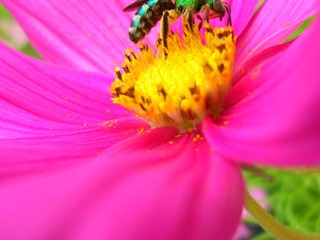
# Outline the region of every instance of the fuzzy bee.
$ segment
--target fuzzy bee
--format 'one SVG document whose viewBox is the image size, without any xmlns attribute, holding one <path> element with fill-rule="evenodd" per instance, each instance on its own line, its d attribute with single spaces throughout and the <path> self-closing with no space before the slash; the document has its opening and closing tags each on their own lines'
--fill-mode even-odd
<svg viewBox="0 0 320 240">
<path fill-rule="evenodd" d="M 228 24 L 231 25 L 230 7 L 229 4 L 220 0 L 176 0 L 175 3 L 171 0 L 136 0 L 136 1 L 124 8 L 123 11 L 131 11 L 138 9 L 133 18 L 131 24 L 129 31 L 129 37 L 132 42 L 136 43 L 144 38 L 147 33 L 161 20 L 160 31 L 160 37 L 163 41 L 164 46 L 166 46 L 166 39 L 171 24 L 181 15 L 185 20 L 191 24 L 193 21 L 193 14 L 198 13 L 205 12 L 205 18 L 207 22 L 209 19 L 218 17 L 222 19 L 227 11 L 228 15 Z"/>
</svg>

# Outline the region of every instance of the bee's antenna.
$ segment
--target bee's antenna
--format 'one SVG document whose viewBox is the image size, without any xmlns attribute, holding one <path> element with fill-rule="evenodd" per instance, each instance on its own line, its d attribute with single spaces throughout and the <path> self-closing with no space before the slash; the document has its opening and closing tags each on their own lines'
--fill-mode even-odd
<svg viewBox="0 0 320 240">
<path fill-rule="evenodd" d="M 231 8 L 229 4 L 230 3 L 224 2 L 223 3 L 228 15 L 228 20 L 227 24 L 231 26 L 232 26 L 231 12 Z"/>
</svg>

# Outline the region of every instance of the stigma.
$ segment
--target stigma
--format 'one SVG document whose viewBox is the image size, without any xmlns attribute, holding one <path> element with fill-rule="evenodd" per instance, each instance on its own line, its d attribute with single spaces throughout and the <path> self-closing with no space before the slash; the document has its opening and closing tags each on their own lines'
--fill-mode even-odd
<svg viewBox="0 0 320 240">
<path fill-rule="evenodd" d="M 148 120 L 154 127 L 165 126 L 174 126 L 184 129 L 195 128 L 208 114 L 216 117 L 221 113 L 223 100 L 231 88 L 233 67 L 235 51 L 235 43 L 232 26 L 213 28 L 207 24 L 201 33 L 195 24 L 193 28 L 185 27 L 183 36 L 173 33 L 167 37 L 167 46 L 165 50 L 160 42 L 154 51 L 146 44 L 141 44 L 139 53 L 130 49 L 126 50 L 124 63 L 115 69 L 117 76 L 112 84 L 110 91 L 114 95 L 113 102 L 121 105 L 138 116 Z"/>
</svg>

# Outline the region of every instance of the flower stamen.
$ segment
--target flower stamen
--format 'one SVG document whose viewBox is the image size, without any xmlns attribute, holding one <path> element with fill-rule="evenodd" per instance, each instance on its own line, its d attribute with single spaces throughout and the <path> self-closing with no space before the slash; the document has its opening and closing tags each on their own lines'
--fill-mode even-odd
<svg viewBox="0 0 320 240">
<path fill-rule="evenodd" d="M 123 106 L 137 115 L 151 122 L 156 126 L 176 126 L 182 129 L 193 128 L 197 123 L 202 121 L 205 116 L 209 114 L 216 116 L 221 112 L 223 99 L 230 89 L 231 85 L 234 57 L 235 49 L 235 45 L 232 27 L 211 28 L 208 24 L 202 34 L 195 25 L 192 32 L 185 28 L 183 38 L 175 33 L 169 36 L 167 40 L 168 48 L 164 51 L 161 44 L 157 46 L 155 52 L 146 44 L 140 44 L 140 53 L 136 53 L 130 49 L 126 50 L 125 56 L 126 58 L 122 66 L 122 71 L 118 66 L 115 70 L 116 78 L 111 87 L 111 92 L 115 97 L 113 101 Z"/>
</svg>

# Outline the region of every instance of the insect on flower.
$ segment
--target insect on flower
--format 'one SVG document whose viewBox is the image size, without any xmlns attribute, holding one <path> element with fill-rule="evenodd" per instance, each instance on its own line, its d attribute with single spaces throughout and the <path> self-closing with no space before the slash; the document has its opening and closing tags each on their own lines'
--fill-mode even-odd
<svg viewBox="0 0 320 240">
<path fill-rule="evenodd" d="M 228 24 L 231 25 L 230 7 L 228 3 L 220 0 L 176 0 L 174 4 L 171 0 L 136 0 L 136 1 L 124 8 L 123 11 L 131 11 L 135 9 L 138 9 L 133 18 L 131 24 L 129 31 L 129 36 L 130 40 L 136 43 L 144 38 L 147 33 L 155 26 L 157 22 L 161 19 L 160 34 L 160 38 L 162 39 L 164 47 L 167 47 L 166 40 L 170 26 L 180 15 L 191 27 L 193 22 L 193 14 L 205 12 L 205 18 L 208 23 L 210 18 L 214 18 L 218 17 L 222 19 L 227 11 L 228 15 Z"/>
</svg>

